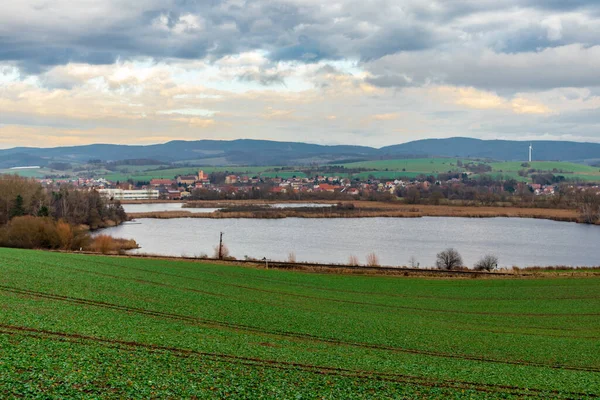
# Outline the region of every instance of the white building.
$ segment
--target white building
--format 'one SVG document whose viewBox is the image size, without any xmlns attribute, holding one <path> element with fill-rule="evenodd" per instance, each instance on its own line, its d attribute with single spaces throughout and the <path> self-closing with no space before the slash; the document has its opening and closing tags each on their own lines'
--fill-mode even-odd
<svg viewBox="0 0 600 400">
<path fill-rule="evenodd" d="M 102 195 L 109 198 L 116 200 L 154 200 L 159 198 L 159 190 L 134 190 L 112 189 L 101 189 L 97 191 Z"/>
</svg>

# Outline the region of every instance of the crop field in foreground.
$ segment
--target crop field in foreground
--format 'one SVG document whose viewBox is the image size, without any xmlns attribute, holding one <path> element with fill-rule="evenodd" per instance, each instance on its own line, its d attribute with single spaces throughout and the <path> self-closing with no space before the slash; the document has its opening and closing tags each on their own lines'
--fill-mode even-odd
<svg viewBox="0 0 600 400">
<path fill-rule="evenodd" d="M 508 398 L 512 397 L 581 398 L 600 396 L 600 277 L 564 277 L 525 279 L 437 279 L 373 276 L 312 274 L 192 262 L 66 254 L 0 248 L 0 399 L 15 396 L 46 398 L 224 398 Z"/>
</svg>

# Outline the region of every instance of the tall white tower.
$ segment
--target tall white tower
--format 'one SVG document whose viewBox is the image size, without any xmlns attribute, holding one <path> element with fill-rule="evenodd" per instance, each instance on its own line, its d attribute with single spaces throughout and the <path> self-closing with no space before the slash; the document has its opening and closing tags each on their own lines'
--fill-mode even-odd
<svg viewBox="0 0 600 400">
<path fill-rule="evenodd" d="M 531 143 L 530 142 L 529 151 L 529 162 L 533 161 L 532 160 L 532 150 L 533 148 Z"/>
</svg>

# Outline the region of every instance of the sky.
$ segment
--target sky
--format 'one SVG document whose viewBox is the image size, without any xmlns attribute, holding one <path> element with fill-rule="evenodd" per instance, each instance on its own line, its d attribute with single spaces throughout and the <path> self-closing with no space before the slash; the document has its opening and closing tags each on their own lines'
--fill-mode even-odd
<svg viewBox="0 0 600 400">
<path fill-rule="evenodd" d="M 353 144 L 377 147 L 426 138 L 464 136 L 485 139 L 600 141 L 600 4 L 599 0 L 246 0 L 9 0 L 10 6 L 0 7 L 0 149 L 21 146 L 48 147 L 96 143 L 151 144 L 172 140 L 231 139 L 245 138 L 332 144 Z"/>
</svg>

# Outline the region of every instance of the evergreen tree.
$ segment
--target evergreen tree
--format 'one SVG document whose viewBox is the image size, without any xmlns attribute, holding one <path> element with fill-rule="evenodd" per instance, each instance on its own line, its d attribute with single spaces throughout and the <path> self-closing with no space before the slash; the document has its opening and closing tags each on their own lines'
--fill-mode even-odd
<svg viewBox="0 0 600 400">
<path fill-rule="evenodd" d="M 42 206 L 38 211 L 37 216 L 40 217 L 48 217 L 49 215 L 49 211 L 47 206 Z"/>
<path fill-rule="evenodd" d="M 18 216 L 23 216 L 25 215 L 25 211 L 23 203 L 24 203 L 23 198 L 21 195 L 17 195 L 17 196 L 12 207 L 11 207 L 9 215 L 11 219 Z"/>
</svg>

